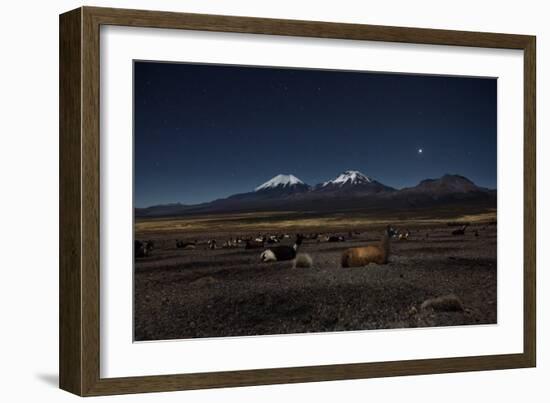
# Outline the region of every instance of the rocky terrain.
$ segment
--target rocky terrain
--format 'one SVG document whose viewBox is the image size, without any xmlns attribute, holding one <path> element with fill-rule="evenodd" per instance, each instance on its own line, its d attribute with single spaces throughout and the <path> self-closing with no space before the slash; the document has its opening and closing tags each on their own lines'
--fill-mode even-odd
<svg viewBox="0 0 550 403">
<path fill-rule="evenodd" d="M 278 214 L 192 218 L 186 221 L 169 220 L 141 221 L 136 222 L 136 239 L 154 241 L 154 247 L 149 256 L 135 259 L 135 340 L 149 340 L 319 332 L 438 326 L 493 324 L 497 321 L 496 213 L 492 212 L 475 214 L 471 211 L 458 215 L 455 210 L 428 211 L 413 216 L 409 213 L 396 222 L 381 214 L 364 217 L 333 215 L 318 218 Z M 299 253 L 307 253 L 312 259 L 311 267 L 294 268 L 293 261 L 262 263 L 259 254 L 269 246 L 259 249 L 245 249 L 242 243 L 229 247 L 222 247 L 224 240 L 253 237 L 270 230 L 274 233 L 289 235 L 280 242 L 291 245 L 295 234 L 302 233 L 308 237 L 299 248 Z M 389 264 L 343 269 L 340 264 L 341 253 L 347 248 L 377 243 L 388 223 L 402 233 L 408 229 L 408 240 L 392 238 Z M 471 222 L 462 235 L 452 235 L 457 225 L 463 222 Z M 176 248 L 176 240 L 196 244 L 191 248 Z M 327 242 L 328 235 L 340 235 L 344 242 Z M 217 240 L 217 249 L 209 249 L 208 240 Z"/>
</svg>

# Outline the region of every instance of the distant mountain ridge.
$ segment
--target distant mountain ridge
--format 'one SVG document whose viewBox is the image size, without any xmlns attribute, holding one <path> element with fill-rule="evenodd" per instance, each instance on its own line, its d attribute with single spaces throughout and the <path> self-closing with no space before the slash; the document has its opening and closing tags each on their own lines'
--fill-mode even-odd
<svg viewBox="0 0 550 403">
<path fill-rule="evenodd" d="M 358 208 L 365 206 L 379 206 L 383 208 L 428 206 L 447 202 L 468 200 L 473 201 L 496 201 L 496 191 L 478 186 L 464 176 L 447 174 L 439 178 L 422 180 L 416 186 L 404 188 L 399 190 L 381 183 L 359 171 L 347 170 L 332 179 L 314 186 L 311 186 L 292 174 L 279 174 L 255 188 L 254 191 L 238 194 L 209 202 L 193 205 L 173 204 L 134 209 L 136 217 L 157 217 L 204 213 L 281 210 L 294 210 L 298 211 Z"/>
<path fill-rule="evenodd" d="M 189 206 L 179 203 L 169 203 L 171 204 L 156 205 L 148 207 L 142 208 L 134 208 L 136 217 L 150 217 L 171 216 L 180 214 Z"/>
</svg>

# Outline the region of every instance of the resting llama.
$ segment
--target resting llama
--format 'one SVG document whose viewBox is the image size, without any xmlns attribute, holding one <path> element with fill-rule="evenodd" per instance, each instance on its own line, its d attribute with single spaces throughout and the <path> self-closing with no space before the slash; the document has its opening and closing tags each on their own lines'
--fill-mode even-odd
<svg viewBox="0 0 550 403">
<path fill-rule="evenodd" d="M 260 255 L 261 262 L 268 262 L 283 261 L 292 260 L 296 258 L 297 251 L 302 242 L 302 237 L 299 233 L 296 237 L 296 240 L 293 246 L 286 245 L 274 246 L 267 249 Z"/>
<path fill-rule="evenodd" d="M 351 267 L 359 267 L 368 265 L 369 263 L 384 264 L 388 262 L 390 251 L 390 227 L 388 226 L 385 231 L 383 237 L 379 243 L 361 247 L 350 248 L 344 251 L 342 255 L 341 262 L 342 267 L 346 268 Z"/>
</svg>

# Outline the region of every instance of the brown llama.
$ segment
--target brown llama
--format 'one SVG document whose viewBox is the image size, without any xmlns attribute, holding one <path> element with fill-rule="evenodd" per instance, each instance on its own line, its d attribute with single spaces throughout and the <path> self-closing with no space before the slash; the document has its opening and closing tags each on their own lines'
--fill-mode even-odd
<svg viewBox="0 0 550 403">
<path fill-rule="evenodd" d="M 342 267 L 346 268 L 349 267 L 359 267 L 368 265 L 369 263 L 384 264 L 388 262 L 390 251 L 390 229 L 388 225 L 380 242 L 362 247 L 356 247 L 345 250 L 342 255 L 341 262 Z"/>
</svg>

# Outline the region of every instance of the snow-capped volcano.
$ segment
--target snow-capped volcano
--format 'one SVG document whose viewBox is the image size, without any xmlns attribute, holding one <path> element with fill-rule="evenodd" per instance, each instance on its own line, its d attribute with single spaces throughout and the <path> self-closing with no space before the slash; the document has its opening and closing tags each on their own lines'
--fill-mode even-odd
<svg viewBox="0 0 550 403">
<path fill-rule="evenodd" d="M 343 172 L 335 178 L 320 184 L 316 186 L 315 191 L 325 194 L 331 194 L 335 196 L 366 195 L 395 190 L 356 170 L 348 170 Z"/>
<path fill-rule="evenodd" d="M 367 176 L 358 171 L 353 170 L 343 171 L 339 176 L 332 180 L 323 183 L 322 185 L 323 187 L 331 184 L 336 185 L 342 186 L 348 184 L 359 184 L 370 183 L 374 181 Z"/>
<path fill-rule="evenodd" d="M 288 188 L 302 185 L 307 186 L 303 181 L 291 174 L 279 174 L 268 181 L 259 186 L 255 188 L 255 191 L 259 191 L 264 190 L 279 188 Z"/>
</svg>

